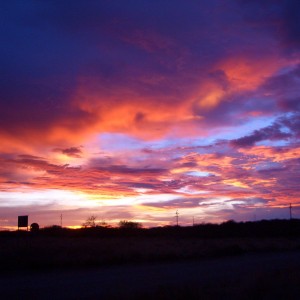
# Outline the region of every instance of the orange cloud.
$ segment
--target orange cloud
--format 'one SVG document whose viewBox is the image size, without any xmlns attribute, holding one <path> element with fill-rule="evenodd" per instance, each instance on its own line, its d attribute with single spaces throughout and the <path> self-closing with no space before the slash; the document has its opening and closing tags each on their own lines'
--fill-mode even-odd
<svg viewBox="0 0 300 300">
<path fill-rule="evenodd" d="M 196 104 L 200 110 L 211 110 L 220 104 L 225 98 L 229 98 L 236 93 L 248 91 L 252 91 L 258 88 L 267 78 L 271 76 L 282 67 L 288 63 L 283 59 L 272 55 L 267 58 L 264 57 L 263 61 L 257 58 L 246 57 L 241 55 L 242 56 L 227 57 L 210 69 L 212 76 L 205 79 L 202 79 L 196 92 L 192 97 L 196 100 Z M 254 113 L 258 115 L 259 111 Z"/>
<path fill-rule="evenodd" d="M 86 113 L 95 115 L 95 122 L 90 126 L 89 130 L 94 133 L 99 132 L 122 132 L 144 138 L 149 139 L 160 138 L 167 134 L 171 129 L 176 128 L 176 132 L 180 135 L 186 135 L 190 133 L 189 126 L 192 133 L 195 129 L 193 122 L 196 118 L 192 115 L 190 104 L 183 98 L 179 99 L 171 95 L 162 99 L 162 96 L 149 95 L 145 94 L 141 94 L 137 91 L 130 90 L 127 88 L 117 87 L 116 90 L 108 92 L 104 91 L 93 92 L 87 87 L 83 85 L 79 88 L 73 104 Z"/>
<path fill-rule="evenodd" d="M 278 150 L 279 149 L 271 147 L 265 146 L 256 146 L 249 149 L 247 148 L 243 149 L 243 148 L 237 150 L 240 152 L 247 155 L 252 155 L 257 156 L 263 158 L 269 159 L 275 162 L 280 162 L 291 159 L 298 159 L 300 156 L 300 147 L 294 148 L 285 148 L 283 147 Z"/>
<path fill-rule="evenodd" d="M 270 76 L 280 68 L 284 63 L 275 57 L 264 58 L 263 61 L 257 58 L 253 59 L 244 57 L 240 57 L 232 57 L 222 62 L 218 67 L 225 72 L 231 87 L 234 90 L 238 90 L 243 91 L 256 89 L 260 84 L 264 82 L 266 78 Z"/>
<path fill-rule="evenodd" d="M 235 158 L 226 155 L 210 154 L 198 154 L 198 153 L 191 156 L 194 158 L 198 165 L 199 166 L 207 167 L 215 165 L 218 166 L 222 166 L 222 168 L 231 167 L 233 159 Z"/>
</svg>

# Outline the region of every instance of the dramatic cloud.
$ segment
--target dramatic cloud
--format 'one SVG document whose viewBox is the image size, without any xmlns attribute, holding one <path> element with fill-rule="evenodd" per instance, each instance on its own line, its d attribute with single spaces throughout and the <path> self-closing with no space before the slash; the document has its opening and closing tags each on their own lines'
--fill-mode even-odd
<svg viewBox="0 0 300 300">
<path fill-rule="evenodd" d="M 280 126 L 280 124 L 276 123 L 272 125 L 259 130 L 255 130 L 252 134 L 232 141 L 233 146 L 238 146 L 243 147 L 252 146 L 257 142 L 268 140 L 272 141 L 273 140 L 284 140 L 292 136 L 290 135 L 292 134 L 281 131 Z"/>
<path fill-rule="evenodd" d="M 215 0 L 195 1 L 175 0 L 171 3 L 159 1 L 87 1 L 43 1 L 3 1 L 1 5 L 0 95 L 0 228 L 13 228 L 17 215 L 27 213 L 44 225 L 56 223 L 59 214 L 65 214 L 65 226 L 78 226 L 92 213 L 115 225 L 120 219 L 132 218 L 150 226 L 174 224 L 174 213 L 179 210 L 182 224 L 190 224 L 193 216 L 203 222 L 218 222 L 233 218 L 240 220 L 259 218 L 286 217 L 284 208 L 292 202 L 298 213 L 300 148 L 300 4 L 295 0 L 242 1 L 238 0 L 220 1 Z"/>
<path fill-rule="evenodd" d="M 74 147 L 69 147 L 71 148 L 62 149 L 56 148 L 52 151 L 57 152 L 58 152 L 66 155 L 71 157 L 80 158 L 82 154 L 82 152 L 80 148 Z"/>
</svg>

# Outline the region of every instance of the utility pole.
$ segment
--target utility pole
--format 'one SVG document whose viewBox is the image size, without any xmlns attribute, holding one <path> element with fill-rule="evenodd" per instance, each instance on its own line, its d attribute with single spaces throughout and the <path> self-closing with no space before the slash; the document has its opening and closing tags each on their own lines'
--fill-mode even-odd
<svg viewBox="0 0 300 300">
<path fill-rule="evenodd" d="M 289 208 L 290 216 L 290 220 L 292 220 L 292 206 L 291 202 Z"/>
<path fill-rule="evenodd" d="M 178 227 L 178 223 L 179 215 L 178 210 L 176 210 L 176 223 Z"/>
<path fill-rule="evenodd" d="M 194 215 L 193 218 L 193 227 L 195 223 L 194 222 Z"/>
<path fill-rule="evenodd" d="M 61 223 L 60 221 L 61 225 L 61 229 L 62 227 L 62 219 L 63 217 L 61 213 L 60 218 Z"/>
</svg>

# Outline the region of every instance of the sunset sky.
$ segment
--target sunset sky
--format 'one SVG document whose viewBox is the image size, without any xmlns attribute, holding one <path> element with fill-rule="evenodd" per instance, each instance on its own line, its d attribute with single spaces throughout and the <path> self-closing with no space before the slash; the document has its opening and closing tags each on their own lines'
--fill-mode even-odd
<svg viewBox="0 0 300 300">
<path fill-rule="evenodd" d="M 175 225 L 175 212 L 179 211 L 179 224 L 185 225 L 206 222 L 221 222 L 231 219 L 242 221 L 279 218 L 289 218 L 289 203 L 293 206 L 293 217 L 300 218 L 300 1 L 284 0 L 201 0 L 178 0 L 62 1 L 13 0 L 0 2 L 1 26 L 0 73 L 0 229 L 16 229 L 18 215 L 29 215 L 29 223 L 38 222 L 42 227 L 61 223 L 59 215 L 63 214 L 63 226 L 79 226 L 91 215 L 114 226 L 121 220 L 140 221 L 145 227 Z"/>
</svg>

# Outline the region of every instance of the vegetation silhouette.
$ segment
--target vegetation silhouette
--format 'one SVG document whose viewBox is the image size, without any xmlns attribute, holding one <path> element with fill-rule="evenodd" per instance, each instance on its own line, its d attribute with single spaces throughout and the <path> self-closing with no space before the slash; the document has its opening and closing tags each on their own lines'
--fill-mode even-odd
<svg viewBox="0 0 300 300">
<path fill-rule="evenodd" d="M 85 228 L 95 227 L 97 226 L 96 223 L 96 219 L 97 217 L 93 215 L 89 217 L 88 217 L 86 221 L 82 224 L 82 227 Z"/>
<path fill-rule="evenodd" d="M 108 265 L 157 262 L 161 261 L 196 260 L 211 257 L 219 257 L 242 254 L 255 251 L 279 251 L 300 249 L 300 219 L 290 220 L 265 220 L 254 222 L 236 222 L 232 220 L 219 224 L 201 224 L 187 227 L 177 226 L 172 226 L 149 228 L 143 228 L 140 223 L 128 221 L 121 221 L 118 228 L 96 225 L 97 226 L 77 229 L 70 229 L 55 225 L 40 229 L 34 232 L 20 231 L 0 231 L 0 259 L 1 271 L 31 269 L 72 268 L 82 268 Z"/>
<path fill-rule="evenodd" d="M 30 226 L 30 231 L 35 233 L 39 231 L 39 225 L 36 223 L 32 223 Z"/>
<path fill-rule="evenodd" d="M 131 221 L 123 220 L 119 222 L 119 228 L 126 229 L 135 229 L 142 228 L 142 224 L 137 222 Z"/>
</svg>

